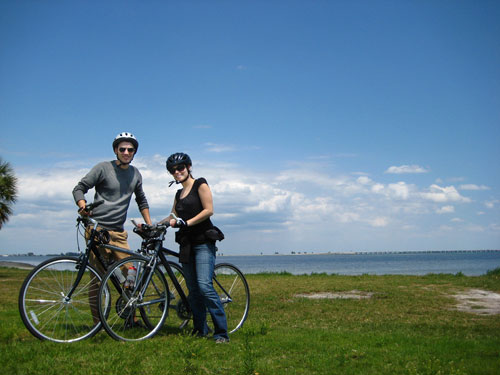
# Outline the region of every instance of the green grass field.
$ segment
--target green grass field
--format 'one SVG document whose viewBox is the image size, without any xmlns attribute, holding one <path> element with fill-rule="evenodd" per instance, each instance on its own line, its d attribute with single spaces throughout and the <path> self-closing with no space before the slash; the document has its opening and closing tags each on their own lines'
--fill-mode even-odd
<svg viewBox="0 0 500 375">
<path fill-rule="evenodd" d="M 230 344 L 217 345 L 210 340 L 193 338 L 182 332 L 163 331 L 152 339 L 136 343 L 115 342 L 103 332 L 88 340 L 72 344 L 60 344 L 39 341 L 28 332 L 20 318 L 17 306 L 18 291 L 28 271 L 9 268 L 0 268 L 0 351 L 0 370 L 5 374 L 282 374 L 500 374 L 500 315 L 480 315 L 456 310 L 457 301 L 452 295 L 471 289 L 478 289 L 500 293 L 500 272 L 496 271 L 480 277 L 469 277 L 460 275 L 394 276 L 362 276 L 265 274 L 247 275 L 252 297 L 250 315 L 243 329 L 232 335 Z M 358 299 L 313 299 L 296 296 L 300 294 L 325 293 L 345 293 L 351 291 L 371 297 Z"/>
</svg>

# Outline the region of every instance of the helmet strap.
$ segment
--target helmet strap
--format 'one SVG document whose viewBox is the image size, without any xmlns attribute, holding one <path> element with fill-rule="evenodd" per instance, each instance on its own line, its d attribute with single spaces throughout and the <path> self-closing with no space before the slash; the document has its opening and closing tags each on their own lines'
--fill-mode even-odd
<svg viewBox="0 0 500 375">
<path fill-rule="evenodd" d="M 171 187 L 174 183 L 177 184 L 181 184 L 186 181 L 191 177 L 193 176 L 191 176 L 191 172 L 190 170 L 187 176 L 184 180 L 180 181 L 175 180 L 175 179 L 171 181 L 170 180 L 169 187 Z"/>
</svg>

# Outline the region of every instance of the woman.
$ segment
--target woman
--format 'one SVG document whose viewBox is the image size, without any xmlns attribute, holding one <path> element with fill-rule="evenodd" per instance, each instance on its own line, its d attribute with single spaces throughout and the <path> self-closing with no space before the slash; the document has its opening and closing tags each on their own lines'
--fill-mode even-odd
<svg viewBox="0 0 500 375">
<path fill-rule="evenodd" d="M 223 235 L 212 223 L 210 218 L 213 214 L 213 203 L 211 191 L 206 180 L 202 178 L 194 179 L 191 174 L 192 162 L 189 156 L 183 153 L 174 153 L 166 160 L 166 168 L 171 173 L 178 184 L 182 184 L 182 189 L 178 190 L 175 197 L 171 215 L 161 222 L 169 221 L 170 226 L 180 228 L 176 235 L 176 240 L 180 245 L 180 257 L 189 294 L 188 299 L 193 315 L 194 327 L 193 334 L 204 337 L 208 335 L 208 328 L 206 318 L 206 310 L 210 313 L 215 329 L 213 337 L 217 343 L 229 342 L 226 317 L 221 301 L 212 284 L 216 253 L 215 240 L 223 240 Z"/>
</svg>

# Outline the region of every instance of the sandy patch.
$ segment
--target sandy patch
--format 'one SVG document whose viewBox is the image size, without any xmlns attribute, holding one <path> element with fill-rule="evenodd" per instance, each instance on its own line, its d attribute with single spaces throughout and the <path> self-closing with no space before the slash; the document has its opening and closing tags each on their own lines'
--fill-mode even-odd
<svg viewBox="0 0 500 375">
<path fill-rule="evenodd" d="M 366 292 L 355 290 L 344 292 L 337 292 L 333 293 L 329 292 L 314 293 L 306 294 L 298 294 L 294 296 L 297 298 L 322 299 L 364 299 L 371 298 L 374 293 L 370 292 Z"/>
<path fill-rule="evenodd" d="M 480 315 L 491 315 L 500 314 L 500 294 L 488 291 L 477 289 L 470 289 L 452 296 L 457 299 L 458 303 L 456 307 L 457 310 Z"/>
</svg>

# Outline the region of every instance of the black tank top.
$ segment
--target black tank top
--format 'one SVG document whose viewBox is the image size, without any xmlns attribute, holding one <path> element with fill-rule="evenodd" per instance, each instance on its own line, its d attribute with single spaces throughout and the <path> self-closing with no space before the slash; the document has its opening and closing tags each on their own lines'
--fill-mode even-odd
<svg viewBox="0 0 500 375">
<path fill-rule="evenodd" d="M 194 217 L 204 209 L 198 192 L 200 185 L 204 184 L 208 184 L 205 178 L 200 178 L 195 180 L 191 190 L 186 197 L 180 199 L 182 189 L 178 190 L 176 194 L 176 202 L 175 209 L 177 213 L 177 216 L 186 221 Z M 195 236 L 206 232 L 206 230 L 211 229 L 213 225 L 209 217 L 208 219 L 195 225 L 180 229 L 180 231 L 190 236 Z"/>
</svg>

